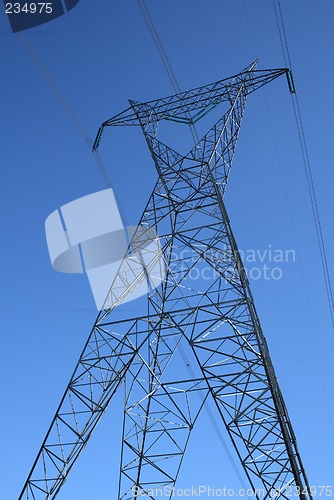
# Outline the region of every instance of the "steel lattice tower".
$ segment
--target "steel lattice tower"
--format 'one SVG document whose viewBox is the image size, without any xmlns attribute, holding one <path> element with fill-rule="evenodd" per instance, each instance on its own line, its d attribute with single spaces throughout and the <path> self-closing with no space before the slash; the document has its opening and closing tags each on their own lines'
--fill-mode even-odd
<svg viewBox="0 0 334 500">
<path fill-rule="evenodd" d="M 131 101 L 128 109 L 104 123 L 102 127 L 136 125 L 141 127 L 158 173 L 158 178 L 128 250 L 139 245 L 145 231 L 155 230 L 160 239 L 165 272 L 164 280 L 158 288 L 152 287 L 140 316 L 113 320 L 113 310 L 142 280 L 150 280 L 150 269 L 146 268 L 140 275 L 134 275 L 128 259 L 124 259 L 110 290 L 105 307 L 98 316 L 19 498 L 33 500 L 55 498 L 115 393 L 123 383 L 126 390 L 118 499 L 133 499 L 132 487 L 137 486 L 144 498 L 155 498 L 149 492 L 156 488 L 175 484 L 192 429 L 207 397 L 213 397 L 221 423 L 227 430 L 252 489 L 264 488 L 268 499 L 273 488 L 278 490 L 277 497 L 290 499 L 286 494 L 287 486 L 300 487 L 300 498 L 310 498 L 307 479 L 298 450 L 295 437 L 276 377 L 223 200 L 247 98 L 249 94 L 284 74 L 289 75 L 288 69 L 256 70 L 256 62 L 236 76 L 186 92 L 144 103 Z M 225 101 L 229 109 L 187 155 L 182 155 L 157 139 L 158 121 L 167 120 L 193 124 L 213 108 Z M 189 279 L 190 272 L 196 268 L 200 270 L 205 266 L 215 270 L 212 279 L 206 282 L 205 289 L 197 290 Z M 173 359 L 182 352 L 196 360 L 196 374 L 173 368 Z M 181 255 L 186 248 L 188 258 L 172 258 L 172 254 Z"/>
</svg>

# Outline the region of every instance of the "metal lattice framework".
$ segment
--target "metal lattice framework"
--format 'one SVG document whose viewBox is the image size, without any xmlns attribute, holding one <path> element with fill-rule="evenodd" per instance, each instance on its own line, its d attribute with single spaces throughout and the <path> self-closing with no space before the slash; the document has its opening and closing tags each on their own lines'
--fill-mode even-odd
<svg viewBox="0 0 334 500">
<path fill-rule="evenodd" d="M 227 430 L 252 489 L 264 489 L 266 499 L 276 491 L 277 498 L 288 498 L 287 487 L 300 487 L 300 498 L 309 499 L 308 484 L 286 408 L 278 384 L 244 269 L 230 225 L 223 200 L 247 98 L 250 93 L 289 71 L 285 69 L 257 71 L 256 62 L 234 77 L 176 95 L 144 103 L 130 101 L 130 108 L 106 122 L 102 126 L 137 125 L 141 127 L 158 173 L 157 181 L 129 247 L 129 255 L 152 227 L 158 233 L 165 272 L 163 281 L 156 289 L 151 271 L 158 264 L 154 258 L 140 274 L 134 273 L 128 259 L 124 259 L 112 285 L 103 310 L 98 316 L 27 480 L 19 499 L 52 499 L 56 497 L 74 464 L 118 388 L 125 384 L 125 401 L 118 499 L 132 499 L 134 486 L 143 498 L 155 498 L 154 491 L 166 485 L 173 486 L 178 476 L 189 438 L 197 418 L 207 398 L 213 398 L 222 424 Z M 158 122 L 163 119 L 192 124 L 221 102 L 228 103 L 228 110 L 186 156 L 182 155 L 157 139 Z M 113 311 L 126 295 L 135 289 L 144 279 L 151 283 L 151 292 L 146 296 L 142 316 L 113 320 Z M 212 269 L 210 279 L 194 281 L 190 276 L 195 271 L 199 273 Z M 196 368 L 190 377 L 184 361 L 188 355 Z M 95 145 L 99 144 L 101 129 Z"/>
</svg>

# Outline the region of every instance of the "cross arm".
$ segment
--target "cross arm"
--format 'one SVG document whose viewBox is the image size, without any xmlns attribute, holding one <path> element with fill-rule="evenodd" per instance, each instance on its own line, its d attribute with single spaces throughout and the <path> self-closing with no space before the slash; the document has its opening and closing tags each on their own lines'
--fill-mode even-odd
<svg viewBox="0 0 334 500">
<path fill-rule="evenodd" d="M 251 93 L 284 74 L 289 75 L 289 70 L 285 68 L 261 70 L 250 69 L 253 65 L 251 67 L 232 77 L 218 81 L 214 83 L 162 98 L 142 103 L 142 108 L 135 114 L 132 107 L 129 108 L 106 121 L 101 126 L 135 126 L 150 121 L 170 120 L 188 123 L 194 123 L 213 107 L 225 101 L 232 101 L 239 89 L 241 83 L 245 82 L 247 93 Z"/>
</svg>

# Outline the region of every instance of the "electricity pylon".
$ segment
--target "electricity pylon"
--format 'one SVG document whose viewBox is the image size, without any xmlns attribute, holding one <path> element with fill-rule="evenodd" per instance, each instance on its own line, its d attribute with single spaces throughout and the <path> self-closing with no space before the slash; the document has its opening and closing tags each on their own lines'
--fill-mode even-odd
<svg viewBox="0 0 334 500">
<path fill-rule="evenodd" d="M 310 498 L 307 479 L 298 450 L 296 440 L 275 374 L 244 269 L 223 200 L 248 95 L 285 73 L 289 79 L 288 69 L 257 70 L 255 61 L 245 70 L 231 78 L 175 95 L 143 103 L 131 101 L 128 109 L 103 124 L 95 144 L 97 149 L 103 127 L 140 125 L 158 173 L 158 179 L 128 249 L 128 257 L 148 230 L 158 233 L 162 254 L 153 258 L 139 274 L 133 272 L 130 257 L 123 260 L 102 310 L 99 314 L 19 498 L 33 500 L 55 498 L 116 391 L 124 384 L 125 402 L 118 500 L 136 497 L 154 498 L 156 489 L 175 484 L 194 424 L 207 398 L 212 398 L 217 408 L 217 415 L 232 441 L 244 472 L 253 490 L 264 488 L 265 497 L 290 498 L 291 486 L 304 499 Z M 157 139 L 158 123 L 162 120 L 170 120 L 191 125 L 224 101 L 229 108 L 202 139 L 184 156 Z M 144 280 L 151 284 L 141 315 L 113 320 L 113 309 Z M 163 261 L 164 279 L 157 288 L 152 272 L 160 257 Z M 190 278 L 195 269 L 199 276 L 208 268 L 213 271 L 209 278 L 195 281 Z"/>
</svg>

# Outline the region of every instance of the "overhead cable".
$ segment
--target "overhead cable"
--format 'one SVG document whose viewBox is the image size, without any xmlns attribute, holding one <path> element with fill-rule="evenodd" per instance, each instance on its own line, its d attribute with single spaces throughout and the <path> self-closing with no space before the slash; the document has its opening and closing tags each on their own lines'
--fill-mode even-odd
<svg viewBox="0 0 334 500">
<path fill-rule="evenodd" d="M 318 205 L 317 197 L 314 184 L 311 164 L 305 135 L 303 122 L 297 93 L 293 92 L 291 95 L 293 107 L 302 154 L 305 173 L 307 181 L 308 191 L 311 203 L 313 217 L 323 272 L 324 277 L 332 327 L 334 332 L 334 303 L 333 292 L 329 270 L 326 248 L 324 242 L 322 226 Z M 273 0 L 274 8 L 280 39 L 283 55 L 286 66 L 293 70 L 291 58 L 280 0 Z"/>
<path fill-rule="evenodd" d="M 158 31 L 149 10 L 145 0 L 137 0 L 139 7 L 145 22 L 151 35 L 152 39 L 157 50 L 170 82 L 175 93 L 180 93 L 181 91 L 180 86 L 170 62 Z M 194 124 L 190 123 L 189 125 L 191 133 L 193 139 L 195 144 L 199 143 L 199 138 Z"/>
</svg>

